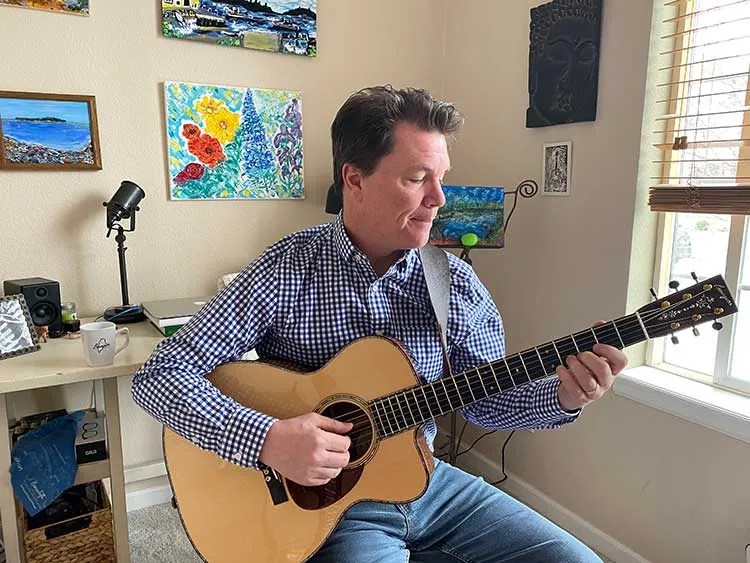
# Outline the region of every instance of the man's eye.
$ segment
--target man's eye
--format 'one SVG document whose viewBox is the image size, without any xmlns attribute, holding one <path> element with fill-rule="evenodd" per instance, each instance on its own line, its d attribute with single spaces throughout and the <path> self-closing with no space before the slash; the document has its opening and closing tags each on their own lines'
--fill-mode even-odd
<svg viewBox="0 0 750 563">
<path fill-rule="evenodd" d="M 410 179 L 411 182 L 416 183 L 420 183 L 424 182 L 425 178 L 423 177 L 421 178 L 414 178 Z"/>
</svg>

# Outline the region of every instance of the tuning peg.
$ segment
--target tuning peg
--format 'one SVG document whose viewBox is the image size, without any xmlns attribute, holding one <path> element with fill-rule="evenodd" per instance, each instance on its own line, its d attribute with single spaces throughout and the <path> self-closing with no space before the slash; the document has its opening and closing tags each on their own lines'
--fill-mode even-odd
<svg viewBox="0 0 750 563">
<path fill-rule="evenodd" d="M 690 274 L 694 281 L 697 283 L 700 281 L 695 273 L 696 272 L 690 272 Z"/>
<path fill-rule="evenodd" d="M 674 280 L 673 280 L 669 282 L 668 286 L 672 289 L 676 291 L 679 287 L 680 283 L 678 281 Z"/>
<path fill-rule="evenodd" d="M 677 336 L 673 334 L 672 333 L 671 340 L 672 344 L 676 345 L 679 344 L 679 340 Z"/>
<path fill-rule="evenodd" d="M 721 330 L 723 328 L 723 324 L 720 322 L 716 320 L 712 323 L 712 328 L 717 331 Z"/>
<path fill-rule="evenodd" d="M 693 335 L 697 337 L 701 335 L 700 334 L 697 328 L 698 327 L 693 327 L 692 329 Z"/>
</svg>

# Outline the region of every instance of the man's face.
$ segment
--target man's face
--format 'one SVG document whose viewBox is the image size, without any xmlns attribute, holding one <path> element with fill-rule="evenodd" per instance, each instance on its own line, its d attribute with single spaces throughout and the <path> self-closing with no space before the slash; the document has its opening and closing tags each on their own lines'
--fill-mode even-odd
<svg viewBox="0 0 750 563">
<path fill-rule="evenodd" d="M 392 152 L 382 158 L 371 175 L 357 177 L 360 188 L 353 192 L 353 203 L 356 208 L 356 233 L 369 248 L 387 254 L 398 250 L 423 247 L 428 241 L 431 227 L 438 210 L 445 202 L 441 184 L 450 164 L 445 136 L 438 132 L 426 132 L 409 123 L 399 123 L 394 130 L 394 146 Z"/>
</svg>

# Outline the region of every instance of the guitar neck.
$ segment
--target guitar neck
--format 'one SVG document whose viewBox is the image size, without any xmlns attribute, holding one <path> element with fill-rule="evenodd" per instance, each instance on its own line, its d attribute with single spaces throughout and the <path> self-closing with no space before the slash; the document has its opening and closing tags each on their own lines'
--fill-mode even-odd
<svg viewBox="0 0 750 563">
<path fill-rule="evenodd" d="M 620 349 L 639 343 L 650 338 L 638 312 L 598 326 L 583 330 L 507 357 L 482 365 L 452 376 L 441 378 L 434 382 L 400 391 L 374 400 L 371 405 L 380 436 L 386 437 L 406 431 L 436 417 L 450 413 L 471 404 L 533 382 L 554 376 L 556 368 L 563 363 L 566 357 L 590 350 L 598 343 L 608 344 Z"/>
</svg>

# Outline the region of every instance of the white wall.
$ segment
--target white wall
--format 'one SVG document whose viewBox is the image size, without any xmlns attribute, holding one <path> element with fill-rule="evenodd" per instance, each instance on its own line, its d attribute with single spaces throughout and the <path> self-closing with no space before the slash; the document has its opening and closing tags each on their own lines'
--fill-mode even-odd
<svg viewBox="0 0 750 563">
<path fill-rule="evenodd" d="M 542 143 L 573 140 L 572 195 L 568 198 L 541 197 L 521 202 L 511 222 L 505 250 L 476 252 L 474 267 L 494 295 L 506 323 L 509 354 L 589 326 L 598 319 L 611 319 L 647 302 L 653 267 L 654 219 L 646 209 L 645 177 L 639 186 L 639 156 L 648 63 L 647 59 L 653 0 L 605 0 L 597 122 L 525 130 L 529 8 L 542 3 L 533 0 L 447 2 L 446 26 L 446 95 L 467 113 L 466 127 L 454 151 L 451 181 L 514 186 L 526 176 L 539 180 Z M 623 398 L 611 394 L 585 410 L 578 423 L 554 432 L 517 433 L 506 450 L 507 468 L 530 485 L 654 563 L 744 562 L 744 547 L 750 540 L 748 472 L 750 445 Z M 481 441 L 477 449 L 497 463 L 505 432 Z M 634 361 L 641 355 L 637 349 L 630 354 Z M 647 169 L 651 154 L 641 162 Z M 466 432 L 470 441 L 478 432 Z"/>
</svg>

